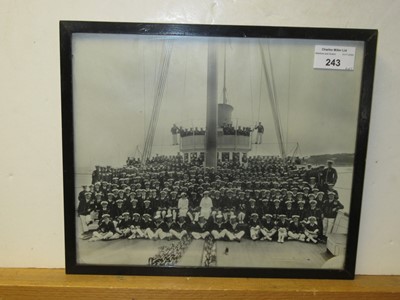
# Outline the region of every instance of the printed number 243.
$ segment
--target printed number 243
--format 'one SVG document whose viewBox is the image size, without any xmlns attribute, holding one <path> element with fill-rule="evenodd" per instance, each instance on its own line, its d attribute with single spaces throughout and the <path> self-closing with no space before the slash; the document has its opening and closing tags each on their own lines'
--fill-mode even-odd
<svg viewBox="0 0 400 300">
<path fill-rule="evenodd" d="M 339 67 L 341 62 L 340 59 L 326 59 L 326 64 L 324 65 L 329 66 L 334 66 Z"/>
</svg>

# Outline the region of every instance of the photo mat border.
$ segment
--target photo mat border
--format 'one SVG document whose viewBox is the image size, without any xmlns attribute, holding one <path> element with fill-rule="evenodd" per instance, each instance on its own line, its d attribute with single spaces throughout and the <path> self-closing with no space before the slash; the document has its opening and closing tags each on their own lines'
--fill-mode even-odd
<svg viewBox="0 0 400 300">
<path fill-rule="evenodd" d="M 234 277 L 312 278 L 327 279 L 353 279 L 355 274 L 355 268 L 358 237 L 368 138 L 375 65 L 378 31 L 373 29 L 306 28 L 302 27 L 281 27 L 220 25 L 180 24 L 127 23 L 76 21 L 60 21 L 61 98 L 62 102 L 63 177 L 64 197 L 65 255 L 66 274 L 144 275 L 185 276 Z M 236 268 L 214 267 L 207 268 L 185 267 L 170 267 L 82 265 L 77 263 L 76 242 L 75 203 L 67 199 L 75 199 L 74 131 L 73 120 L 72 47 L 72 37 L 73 33 L 129 34 L 171 36 L 258 38 L 307 39 L 359 41 L 364 42 L 364 54 L 361 85 L 354 161 L 348 233 L 344 270 L 314 269 L 258 268 Z"/>
</svg>

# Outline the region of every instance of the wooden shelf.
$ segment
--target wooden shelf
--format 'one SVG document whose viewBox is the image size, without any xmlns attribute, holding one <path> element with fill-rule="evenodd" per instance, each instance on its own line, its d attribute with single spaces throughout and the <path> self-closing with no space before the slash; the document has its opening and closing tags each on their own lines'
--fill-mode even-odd
<svg viewBox="0 0 400 300">
<path fill-rule="evenodd" d="M 266 279 L 175 277 L 123 276 L 65 275 L 64 269 L 0 269 L 0 299 L 120 299 L 176 299 L 251 299 L 308 299 L 318 297 L 318 299 L 400 299 L 400 276 L 356 276 L 356 280 L 314 280 L 292 279 Z"/>
</svg>

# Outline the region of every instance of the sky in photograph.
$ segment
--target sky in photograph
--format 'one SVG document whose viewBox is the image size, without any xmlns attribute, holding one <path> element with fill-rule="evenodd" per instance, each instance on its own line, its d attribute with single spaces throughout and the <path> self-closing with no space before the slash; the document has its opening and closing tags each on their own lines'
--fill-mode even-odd
<svg viewBox="0 0 400 300">
<path fill-rule="evenodd" d="M 264 71 L 261 61 L 261 47 L 267 63 L 267 71 L 273 81 L 286 151 L 290 155 L 298 142 L 300 147 L 300 154 L 304 156 L 316 154 L 354 153 L 357 115 L 362 67 L 363 48 L 360 42 L 273 39 L 227 38 L 210 38 L 202 37 L 168 38 L 155 36 L 122 35 L 112 34 L 73 34 L 73 93 L 75 154 L 77 172 L 87 172 L 97 165 L 123 166 L 128 156 L 135 156 L 137 146 L 142 151 L 151 116 L 159 74 L 164 54 L 163 47 L 166 42 L 173 45 L 160 112 L 153 145 L 153 154 L 175 154 L 179 149 L 172 145 L 170 129 L 174 123 L 185 128 L 194 126 L 205 127 L 207 88 L 207 55 L 209 42 L 217 44 L 217 69 L 219 104 L 223 101 L 224 62 L 226 56 L 226 85 L 229 103 L 234 107 L 232 122 L 242 126 L 253 126 L 262 121 L 265 129 L 262 145 L 253 145 L 252 155 L 278 155 L 279 151 Z M 319 70 L 313 69 L 314 45 L 356 46 L 355 71 Z"/>
</svg>

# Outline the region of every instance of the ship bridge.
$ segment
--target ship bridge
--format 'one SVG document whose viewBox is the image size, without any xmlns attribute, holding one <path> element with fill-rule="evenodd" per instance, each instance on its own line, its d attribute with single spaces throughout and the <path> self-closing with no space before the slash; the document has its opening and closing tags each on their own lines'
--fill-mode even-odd
<svg viewBox="0 0 400 300">
<path fill-rule="evenodd" d="M 252 148 L 251 132 L 250 131 L 246 134 L 239 134 L 236 129 L 235 131 L 228 134 L 222 129 L 226 126 L 232 125 L 232 118 L 233 106 L 225 103 L 218 104 L 218 110 L 217 143 L 217 158 L 223 160 L 242 160 Z M 199 157 L 204 157 L 206 150 L 206 143 L 207 127 L 204 134 L 197 134 L 193 131 L 188 135 L 183 135 L 180 139 L 179 150 L 184 154 L 185 160 L 189 160 Z"/>
</svg>

